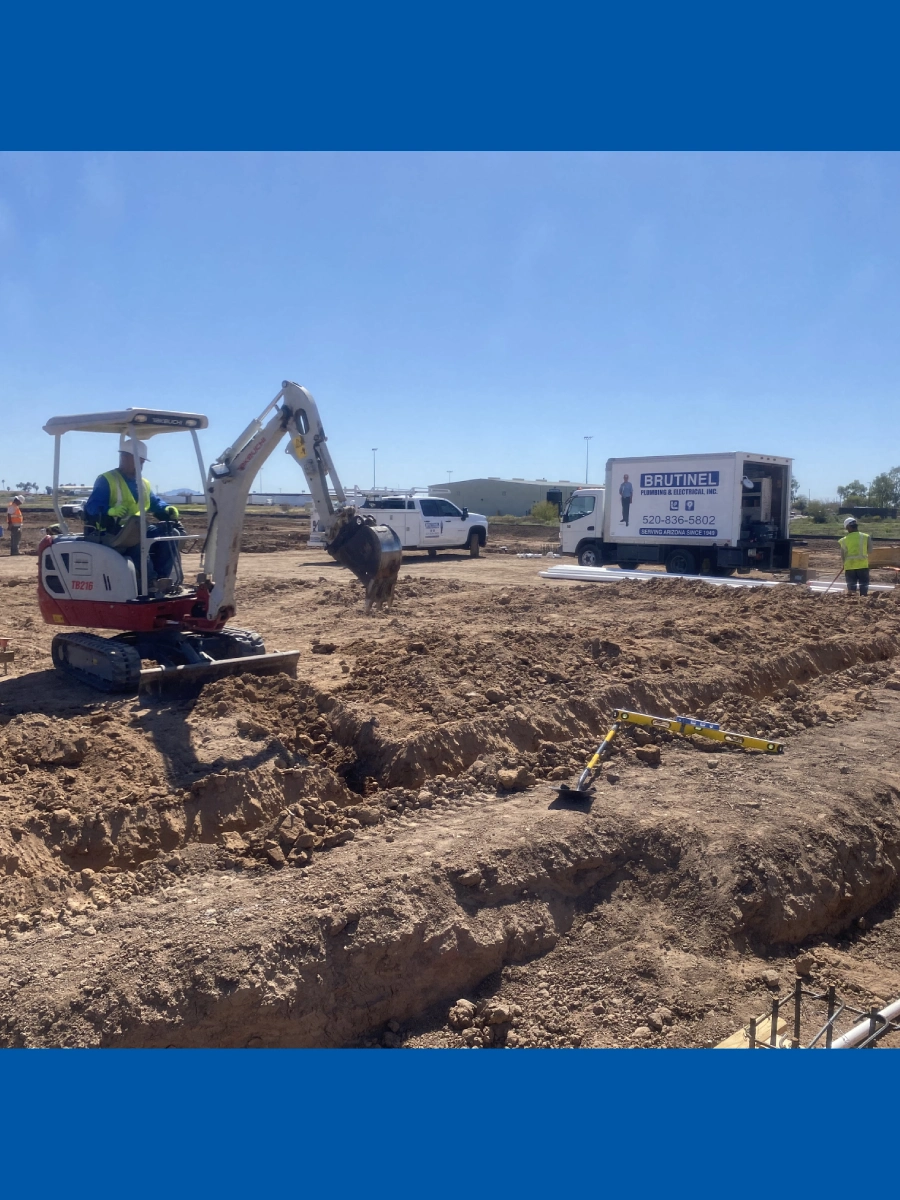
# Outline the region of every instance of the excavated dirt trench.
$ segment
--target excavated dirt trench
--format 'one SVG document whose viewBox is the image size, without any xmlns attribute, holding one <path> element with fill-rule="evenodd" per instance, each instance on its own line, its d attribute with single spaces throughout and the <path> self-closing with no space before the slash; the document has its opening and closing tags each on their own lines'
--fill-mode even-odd
<svg viewBox="0 0 900 1200">
<path fill-rule="evenodd" d="M 0 776 L 1 908 L 6 939 L 0 971 L 6 1044 L 217 1045 L 470 1044 L 472 1026 L 447 1026 L 448 1002 L 480 988 L 521 993 L 521 1011 L 495 1023 L 485 1045 L 629 1044 L 650 991 L 674 1017 L 649 1042 L 705 1045 L 711 1036 L 707 991 L 725 1023 L 745 1019 L 718 991 L 752 995 L 762 959 L 813 938 L 832 938 L 894 895 L 900 846 L 897 780 L 891 772 L 900 625 L 893 596 L 857 606 L 791 589 L 732 592 L 668 580 L 603 589 L 479 583 L 411 575 L 402 580 L 394 613 L 373 622 L 362 619 L 356 590 L 335 573 L 312 580 L 271 578 L 243 584 L 241 622 L 262 632 L 272 648 L 306 643 L 300 679 L 224 679 L 181 701 L 104 701 L 42 673 L 39 638 L 32 674 L 0 681 L 4 715 Z M 648 766 L 634 737 L 623 736 L 589 813 L 555 803 L 553 781 L 576 775 L 615 706 L 697 714 L 788 741 L 787 755 L 762 758 L 654 737 L 660 765 Z M 285 640 L 298 609 L 312 608 L 317 633 Z M 553 981 L 560 954 L 578 982 Z M 550 977 L 529 999 L 528 979 L 539 970 Z"/>
</svg>

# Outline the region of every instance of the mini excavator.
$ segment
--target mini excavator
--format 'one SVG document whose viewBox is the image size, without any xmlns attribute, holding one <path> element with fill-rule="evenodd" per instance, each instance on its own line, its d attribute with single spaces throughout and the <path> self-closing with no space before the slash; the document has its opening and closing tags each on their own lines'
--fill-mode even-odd
<svg viewBox="0 0 900 1200">
<path fill-rule="evenodd" d="M 275 398 L 205 472 L 197 431 L 208 427 L 205 415 L 143 408 L 52 418 L 43 428 L 55 438 L 53 497 L 59 532 L 48 532 L 39 545 L 38 597 L 43 620 L 51 625 L 121 631 L 113 638 L 77 631 L 56 634 L 51 647 L 54 665 L 59 672 L 105 692 L 127 692 L 180 681 L 203 681 L 229 674 L 295 672 L 299 651 L 267 653 L 260 635 L 227 625 L 236 612 L 235 585 L 246 506 L 253 480 L 276 447 L 286 439 L 285 450 L 302 468 L 322 527 L 325 550 L 340 564 L 348 568 L 365 586 L 365 612 L 390 607 L 402 556 L 401 544 L 394 531 L 348 503 L 331 459 L 316 403 L 307 389 L 285 380 Z M 138 517 L 131 517 L 134 553 L 129 556 L 91 533 L 71 534 L 59 493 L 61 436 L 75 431 L 118 434 L 122 448 L 132 452 L 136 469 Z M 194 540 L 177 520 L 167 521 L 165 536 L 149 537 L 138 440 L 176 432 L 190 432 L 204 484 L 208 525 L 195 585 L 184 586 L 179 549 L 182 541 Z M 149 554 L 160 539 L 174 544 L 175 575 L 152 579 Z"/>
</svg>

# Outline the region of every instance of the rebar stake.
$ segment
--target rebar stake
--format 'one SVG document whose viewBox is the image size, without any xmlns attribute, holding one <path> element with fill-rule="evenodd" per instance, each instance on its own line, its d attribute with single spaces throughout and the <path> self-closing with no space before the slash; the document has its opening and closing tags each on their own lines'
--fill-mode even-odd
<svg viewBox="0 0 900 1200">
<path fill-rule="evenodd" d="M 834 984 L 828 987 L 827 998 L 828 1007 L 827 1010 L 827 1023 L 825 1049 L 831 1049 L 833 1038 L 833 1023 L 835 1007 L 836 991 Z"/>
</svg>

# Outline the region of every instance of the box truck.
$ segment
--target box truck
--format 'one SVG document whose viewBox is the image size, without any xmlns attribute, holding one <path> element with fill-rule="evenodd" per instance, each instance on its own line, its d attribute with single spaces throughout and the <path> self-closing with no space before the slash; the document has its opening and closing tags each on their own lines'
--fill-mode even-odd
<svg viewBox="0 0 900 1200">
<path fill-rule="evenodd" d="M 789 532 L 792 459 L 768 455 L 738 452 L 730 453 L 608 459 L 605 487 L 582 487 L 572 494 L 561 517 L 560 534 L 563 554 L 576 556 L 581 566 L 615 564 L 633 568 L 643 564 L 662 563 L 670 573 L 730 575 L 737 569 L 788 570 L 792 562 Z"/>
</svg>

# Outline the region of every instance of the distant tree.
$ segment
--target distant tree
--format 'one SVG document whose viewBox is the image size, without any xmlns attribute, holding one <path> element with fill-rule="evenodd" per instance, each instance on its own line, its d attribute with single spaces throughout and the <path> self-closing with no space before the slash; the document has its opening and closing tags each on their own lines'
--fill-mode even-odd
<svg viewBox="0 0 900 1200">
<path fill-rule="evenodd" d="M 888 473 L 884 472 L 876 476 L 872 481 L 868 489 L 867 500 L 869 504 L 875 507 L 889 507 L 897 504 L 897 492 L 895 484 Z"/>
<path fill-rule="evenodd" d="M 828 506 L 820 500 L 810 500 L 806 509 L 806 514 L 813 522 L 822 524 L 830 521 L 835 514 L 833 506 Z"/>
<path fill-rule="evenodd" d="M 865 505 L 868 500 L 868 489 L 865 484 L 858 480 L 853 480 L 849 484 L 837 487 L 836 491 L 841 500 L 842 504 L 846 506 L 856 506 Z"/>
<path fill-rule="evenodd" d="M 559 520 L 559 510 L 558 505 L 550 501 L 544 500 L 535 503 L 532 507 L 531 512 L 531 516 L 543 523 L 549 523 L 556 524 Z"/>
<path fill-rule="evenodd" d="M 49 485 L 45 485 L 45 492 L 48 496 L 52 494 L 53 488 Z"/>
<path fill-rule="evenodd" d="M 799 495 L 800 483 L 798 479 L 792 475 L 790 489 L 790 493 L 792 505 L 795 505 Z"/>
<path fill-rule="evenodd" d="M 37 491 L 39 489 L 39 485 L 35 482 L 20 482 L 16 484 L 16 489 L 26 495 L 33 491 Z"/>
</svg>

